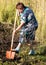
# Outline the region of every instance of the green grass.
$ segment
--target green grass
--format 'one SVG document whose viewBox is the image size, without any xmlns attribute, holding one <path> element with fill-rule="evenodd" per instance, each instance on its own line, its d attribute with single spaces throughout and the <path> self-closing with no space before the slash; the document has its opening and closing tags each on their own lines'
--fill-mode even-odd
<svg viewBox="0 0 46 65">
<path fill-rule="evenodd" d="M 41 50 L 45 48 L 46 47 L 42 47 L 41 49 L 41 47 L 38 48 L 35 50 L 36 52 L 36 55 L 30 55 L 29 57 L 28 53 L 30 49 L 28 46 L 29 45 L 24 44 L 21 48 L 19 54 L 16 54 L 22 58 L 20 60 L 16 60 L 12 61 L 14 60 L 10 61 L 6 61 L 3 63 L 0 59 L 0 65 L 3 65 L 1 64 L 6 65 L 46 65 L 46 54 L 43 54 L 42 56 L 41 51 Z M 38 53 L 37 52 L 38 50 L 40 53 L 40 54 Z M 40 50 L 38 49 L 40 48 Z"/>
</svg>

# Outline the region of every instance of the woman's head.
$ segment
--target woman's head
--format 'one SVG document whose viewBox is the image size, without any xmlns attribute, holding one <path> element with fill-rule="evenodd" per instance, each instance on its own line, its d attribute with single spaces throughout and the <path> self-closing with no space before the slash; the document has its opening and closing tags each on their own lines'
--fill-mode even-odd
<svg viewBox="0 0 46 65">
<path fill-rule="evenodd" d="M 17 2 L 16 9 L 18 9 L 19 13 L 22 13 L 25 7 L 24 4 L 19 2 L 18 4 Z"/>
</svg>

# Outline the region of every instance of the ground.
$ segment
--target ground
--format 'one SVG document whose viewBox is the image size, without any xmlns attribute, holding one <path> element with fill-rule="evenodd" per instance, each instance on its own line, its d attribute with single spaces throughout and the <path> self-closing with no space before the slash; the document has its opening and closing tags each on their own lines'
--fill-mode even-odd
<svg viewBox="0 0 46 65">
<path fill-rule="evenodd" d="M 20 50 L 19 55 L 18 53 L 16 57 L 15 55 L 15 59 L 13 60 L 6 59 L 6 51 L 10 49 L 11 41 L 11 35 L 12 29 L 11 31 L 11 26 L 8 28 L 6 23 L 5 25 L 0 23 L 0 65 L 46 65 L 46 43 L 44 41 L 42 45 L 41 46 L 41 42 L 37 41 L 35 43 L 34 47 L 36 54 L 37 55 L 30 55 L 29 57 L 28 53 L 30 49 L 28 45 L 28 42 L 27 44 L 23 44 Z M 17 36 L 15 35 L 14 43 L 13 48 L 15 48 L 17 46 L 18 42 L 18 35 L 20 34 L 17 34 Z"/>
</svg>

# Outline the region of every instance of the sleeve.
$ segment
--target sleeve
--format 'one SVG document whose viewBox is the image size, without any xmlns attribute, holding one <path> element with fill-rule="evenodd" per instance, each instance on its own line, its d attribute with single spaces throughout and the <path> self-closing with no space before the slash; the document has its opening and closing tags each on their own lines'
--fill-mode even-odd
<svg viewBox="0 0 46 65">
<path fill-rule="evenodd" d="M 26 23 L 27 15 L 25 12 L 20 19 L 21 23 L 23 22 Z"/>
<path fill-rule="evenodd" d="M 26 10 L 21 18 L 21 22 L 28 23 L 26 22 L 31 21 L 31 19 L 32 19 L 34 14 L 32 10 L 28 9 L 29 10 Z"/>
<path fill-rule="evenodd" d="M 34 13 L 29 13 L 28 17 L 28 21 L 31 21 L 34 15 L 32 14 Z"/>
</svg>

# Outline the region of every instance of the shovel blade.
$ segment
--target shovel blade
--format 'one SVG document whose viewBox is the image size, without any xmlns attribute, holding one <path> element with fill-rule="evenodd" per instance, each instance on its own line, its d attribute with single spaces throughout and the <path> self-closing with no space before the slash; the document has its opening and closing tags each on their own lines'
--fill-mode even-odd
<svg viewBox="0 0 46 65">
<path fill-rule="evenodd" d="M 10 51 L 6 51 L 6 58 L 9 59 L 14 59 L 15 55 L 15 52 Z"/>
</svg>

